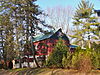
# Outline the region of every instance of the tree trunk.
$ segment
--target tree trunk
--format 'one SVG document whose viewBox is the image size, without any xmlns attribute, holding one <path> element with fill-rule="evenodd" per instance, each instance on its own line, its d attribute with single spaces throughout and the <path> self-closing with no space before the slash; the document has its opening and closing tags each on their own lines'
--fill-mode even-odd
<svg viewBox="0 0 100 75">
<path fill-rule="evenodd" d="M 90 38 L 91 40 L 90 36 L 90 33 L 88 31 L 88 47 L 91 48 L 91 43 Z M 90 32 L 90 29 L 89 30 Z"/>
<path fill-rule="evenodd" d="M 39 67 L 40 67 L 35 57 L 35 47 L 32 41 L 33 37 L 32 39 L 32 33 L 31 35 L 31 47 L 33 54 L 33 63 L 35 61 L 36 66 Z"/>
<path fill-rule="evenodd" d="M 20 55 L 19 58 L 19 68 L 22 68 L 22 65 Z"/>
<path fill-rule="evenodd" d="M 81 44 L 83 49 L 84 47 L 84 43 L 82 39 Z"/>
<path fill-rule="evenodd" d="M 40 67 L 35 57 L 35 46 L 33 44 L 33 58 L 38 68 L 39 67 Z"/>
<path fill-rule="evenodd" d="M 3 68 L 8 69 L 7 61 L 5 61 L 5 67 Z"/>
<path fill-rule="evenodd" d="M 3 65 L 4 69 L 8 69 L 7 60 L 6 56 L 4 56 L 4 67 Z"/>
<path fill-rule="evenodd" d="M 91 43 L 89 39 L 88 42 L 88 47 L 91 48 Z"/>
<path fill-rule="evenodd" d="M 30 69 L 30 65 L 29 61 L 30 63 L 29 59 L 29 55 L 27 55 L 28 59 L 27 60 L 27 64 Z"/>
</svg>

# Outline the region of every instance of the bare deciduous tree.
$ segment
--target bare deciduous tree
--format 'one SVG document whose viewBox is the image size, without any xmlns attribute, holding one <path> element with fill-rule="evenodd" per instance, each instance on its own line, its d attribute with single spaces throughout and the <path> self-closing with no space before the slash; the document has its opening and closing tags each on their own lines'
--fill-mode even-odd
<svg viewBox="0 0 100 75">
<path fill-rule="evenodd" d="M 63 29 L 65 33 L 69 34 L 70 26 L 71 25 L 69 25 L 71 21 L 71 17 L 73 16 L 73 11 L 71 7 L 71 6 L 64 7 L 58 6 L 51 8 L 46 8 L 48 9 L 44 12 L 47 14 L 47 17 L 45 17 L 47 23 L 51 25 L 56 29 L 61 28 Z"/>
</svg>

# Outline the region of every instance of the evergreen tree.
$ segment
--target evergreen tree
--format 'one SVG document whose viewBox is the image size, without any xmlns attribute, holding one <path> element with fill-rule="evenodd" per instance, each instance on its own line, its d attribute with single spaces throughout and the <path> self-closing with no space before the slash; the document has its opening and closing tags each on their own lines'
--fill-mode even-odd
<svg viewBox="0 0 100 75">
<path fill-rule="evenodd" d="M 64 64 L 66 63 L 63 63 L 63 57 L 67 58 L 65 57 L 67 57 L 67 53 L 68 49 L 66 45 L 65 46 L 65 42 L 61 39 L 59 39 L 55 46 L 53 51 L 52 52 L 49 56 L 47 60 L 47 66 L 50 67 L 57 67 L 61 68 L 65 67 Z"/>
<path fill-rule="evenodd" d="M 38 67 L 39 67 L 39 66 L 35 58 L 35 47 L 33 46 L 32 39 L 35 39 L 33 38 L 35 34 L 36 36 L 36 31 L 39 30 L 41 32 L 45 33 L 48 31 L 43 30 L 41 26 L 39 26 L 39 23 L 43 23 L 41 25 L 45 26 L 46 27 L 52 27 L 47 25 L 43 22 L 45 21 L 41 21 L 38 17 L 38 15 L 42 14 L 42 12 L 39 8 L 39 6 L 35 4 L 35 1 L 37 0 L 1 0 L 0 9 L 0 11 L 1 15 L 0 13 L 1 17 L 2 15 L 6 17 L 6 16 L 10 15 L 9 16 L 8 18 L 12 25 L 9 25 L 8 23 L 8 25 L 13 27 L 14 28 L 13 31 L 14 32 L 13 36 L 14 38 L 14 35 L 16 40 L 13 41 L 15 41 L 17 45 L 16 48 L 14 47 L 16 49 L 19 51 L 21 50 L 21 52 L 23 48 L 26 50 L 23 46 L 21 47 L 20 48 L 21 44 L 25 44 L 29 45 L 31 41 L 31 48 L 33 52 L 33 56 L 36 63 Z M 24 43 L 19 43 L 22 41 Z M 21 28 L 21 29 L 18 28 L 22 27 Z M 31 40 L 30 38 L 31 36 Z M 28 49 L 27 50 L 28 52 Z"/>
<path fill-rule="evenodd" d="M 98 28 L 98 24 L 100 27 L 100 23 L 97 22 L 97 17 L 94 16 L 95 12 L 94 14 L 93 5 L 93 4 L 88 1 L 82 0 L 80 4 L 79 4 L 73 19 L 74 20 L 73 25 L 74 23 L 75 31 L 74 29 L 75 34 L 72 36 L 70 37 L 78 39 L 76 41 L 81 43 L 82 48 L 84 46 L 84 44 L 86 48 L 87 45 L 90 49 L 91 47 L 91 41 L 90 43 L 91 39 L 99 39 L 93 36 L 98 36 L 99 37 L 100 36 L 99 33 Z M 87 44 L 86 45 L 85 42 L 86 41 Z"/>
<path fill-rule="evenodd" d="M 2 57 L 4 60 L 5 64 L 5 68 L 9 68 L 7 66 L 7 61 L 11 61 L 15 58 L 16 54 L 16 51 L 14 49 L 15 44 L 13 34 L 13 27 L 11 21 L 10 23 L 9 15 L 5 16 L 0 16 L 2 20 L 0 22 L 0 26 L 2 29 L 2 35 L 3 33 L 2 38 Z"/>
<path fill-rule="evenodd" d="M 2 57 L 2 53 L 4 49 L 4 44 L 3 46 L 4 42 L 4 34 L 3 36 L 4 32 L 3 25 L 1 24 L 2 18 L 0 15 L 0 61 Z"/>
</svg>

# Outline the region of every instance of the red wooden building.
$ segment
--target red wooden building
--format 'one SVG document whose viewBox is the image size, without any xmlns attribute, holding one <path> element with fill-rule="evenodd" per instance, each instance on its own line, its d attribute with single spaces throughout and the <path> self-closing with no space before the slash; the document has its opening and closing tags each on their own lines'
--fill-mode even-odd
<svg viewBox="0 0 100 75">
<path fill-rule="evenodd" d="M 37 37 L 33 39 L 33 44 L 35 45 L 36 51 L 36 55 L 40 56 L 43 55 L 48 55 L 51 51 L 52 53 L 52 51 L 54 47 L 54 46 L 60 37 L 61 38 L 65 41 L 65 43 L 69 48 L 70 46 L 70 42 L 67 36 L 63 33 L 61 29 L 58 30 L 58 31 L 50 33 L 43 35 Z"/>
<path fill-rule="evenodd" d="M 59 38 L 63 38 L 61 39 L 66 42 L 64 43 L 69 47 L 71 52 L 72 52 L 76 49 L 74 48 L 78 46 L 72 45 L 71 46 L 69 39 L 66 35 L 66 34 L 63 33 L 61 29 L 57 30 L 59 31 L 53 31 L 47 34 L 42 35 L 38 36 L 37 36 L 33 39 L 32 40 L 36 50 L 36 58 L 41 61 L 42 60 L 44 60 L 44 56 L 43 55 L 47 56 L 52 52 L 54 47 L 56 43 L 59 39 Z M 23 62 L 29 61 L 30 62 L 34 61 L 33 60 L 32 52 L 30 48 L 30 51 L 26 51 L 24 52 L 25 56 L 22 58 Z"/>
</svg>

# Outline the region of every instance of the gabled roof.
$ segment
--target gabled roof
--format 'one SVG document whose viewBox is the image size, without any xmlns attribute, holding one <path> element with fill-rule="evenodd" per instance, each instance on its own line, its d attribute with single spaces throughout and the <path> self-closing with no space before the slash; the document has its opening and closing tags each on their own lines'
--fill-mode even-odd
<svg viewBox="0 0 100 75">
<path fill-rule="evenodd" d="M 50 33 L 40 35 L 33 37 L 35 38 L 31 41 L 35 42 L 47 39 L 51 37 L 56 31 L 51 31 Z"/>
<path fill-rule="evenodd" d="M 50 36 L 53 34 L 47 34 L 43 35 L 37 36 L 32 40 L 34 42 L 44 40 L 50 38 Z"/>
<path fill-rule="evenodd" d="M 94 10 L 97 14 L 100 18 L 100 10 Z"/>
<path fill-rule="evenodd" d="M 57 30 L 59 31 L 54 31 L 50 33 L 38 36 L 36 36 L 33 40 L 33 42 L 41 41 L 49 38 L 58 39 L 59 39 L 60 36 L 63 40 L 65 40 L 69 41 L 68 37 L 63 33 L 61 29 Z M 63 35 L 62 36 L 62 34 L 63 34 Z"/>
</svg>

